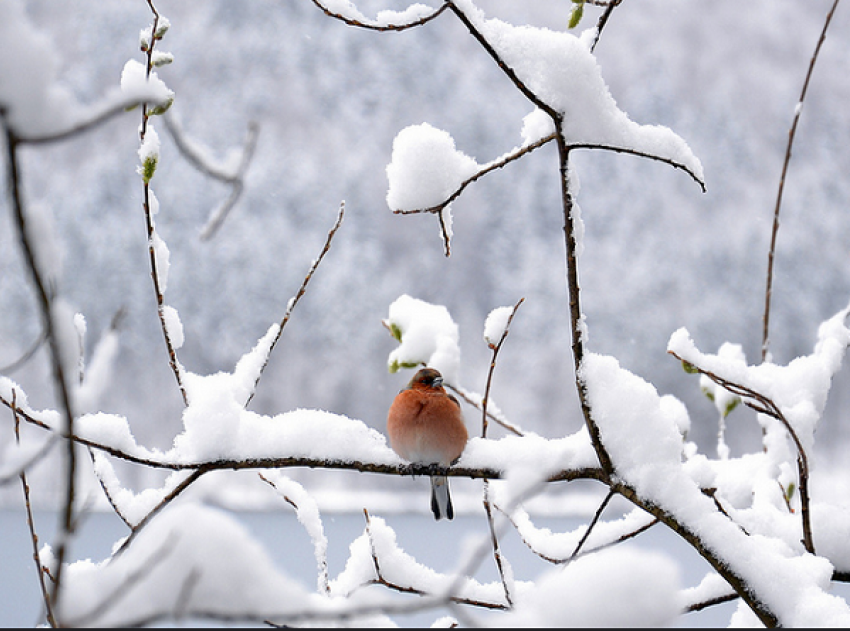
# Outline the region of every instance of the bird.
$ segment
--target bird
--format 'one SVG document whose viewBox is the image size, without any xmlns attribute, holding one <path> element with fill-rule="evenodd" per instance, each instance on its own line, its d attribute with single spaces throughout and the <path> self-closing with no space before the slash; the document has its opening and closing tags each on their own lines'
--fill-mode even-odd
<svg viewBox="0 0 850 631">
<path fill-rule="evenodd" d="M 427 367 L 419 370 L 412 378 L 406 387 L 396 395 L 388 411 L 387 428 L 391 448 L 402 458 L 410 463 L 435 465 L 443 467 L 451 466 L 460 456 L 468 442 L 468 433 L 458 400 L 444 389 L 442 373 L 433 368 Z M 449 490 L 448 478 L 444 475 L 431 475 L 431 509 L 436 521 L 446 517 L 453 520 L 454 512 Z"/>
</svg>

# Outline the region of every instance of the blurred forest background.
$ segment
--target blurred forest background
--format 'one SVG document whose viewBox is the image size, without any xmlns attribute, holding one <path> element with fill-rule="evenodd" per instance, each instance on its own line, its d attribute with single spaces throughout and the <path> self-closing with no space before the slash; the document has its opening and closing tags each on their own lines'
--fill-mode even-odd
<svg viewBox="0 0 850 631">
<path fill-rule="evenodd" d="M 347 27 L 323 15 L 309 0 L 210 0 L 192 3 L 160 0 L 155 5 L 173 24 L 160 49 L 174 53 L 175 62 L 158 73 L 177 95 L 171 111 L 191 137 L 221 158 L 241 147 L 250 120 L 259 123 L 259 139 L 243 195 L 218 234 L 203 243 L 198 232 L 230 190 L 198 173 L 179 153 L 161 121 L 154 121 L 164 145 L 153 185 L 161 206 L 156 225 L 172 254 L 166 302 L 178 309 L 187 335 L 179 359 L 193 373 L 227 371 L 285 311 L 345 201 L 346 219 L 272 357 L 251 407 L 267 415 L 301 407 L 335 411 L 384 431 L 386 409 L 411 372 L 389 375 L 385 359 L 396 343 L 381 324 L 391 302 L 403 293 L 447 307 L 461 329 L 461 386 L 483 393 L 491 354 L 481 336 L 488 311 L 525 297 L 497 363 L 492 398 L 513 423 L 550 438 L 576 431 L 583 423 L 574 391 L 556 149 L 550 145 L 478 181 L 454 205 L 453 256 L 445 258 L 434 216 L 395 216 L 386 205 L 386 169 L 395 135 L 407 125 L 427 122 L 452 134 L 459 149 L 483 164 L 520 144 L 522 119 L 532 109 L 457 21 L 445 15 L 425 27 L 387 35 Z M 592 351 L 615 355 L 624 366 L 689 405 L 692 439 L 714 456 L 718 414 L 665 348 L 671 332 L 685 325 L 705 353 L 728 341 L 741 344 L 750 363 L 759 362 L 767 256 L 773 212 L 788 132 L 808 65 L 831 2 L 625 0 L 613 15 L 595 51 L 617 105 L 638 123 L 666 125 L 683 137 L 704 164 L 706 194 L 686 174 L 659 163 L 607 152 L 574 152 L 585 235 L 580 277 Z M 151 285 L 137 159 L 139 116 L 135 111 L 70 142 L 22 150 L 26 201 L 52 214 L 63 261 L 60 292 L 88 321 L 87 353 L 120 309 L 126 309 L 114 382 L 100 409 L 126 415 L 139 443 L 166 450 L 181 427 L 182 400 L 168 365 Z M 850 12 L 840 6 L 821 54 L 803 110 L 785 191 L 777 252 L 770 349 L 778 364 L 812 351 L 818 325 L 850 301 L 850 80 Z M 92 102 L 118 84 L 124 62 L 141 58 L 137 35 L 152 19 L 144 0 L 109 2 L 29 0 L 31 21 L 51 37 L 62 61 L 60 76 L 82 102 Z M 5 202 L 0 223 L 0 367 L 20 357 L 40 335 L 39 319 Z M 566 0 L 478 0 L 489 17 L 565 30 L 572 4 Z M 839 374 L 815 447 L 828 459 L 850 440 L 848 371 Z M 8 375 L 20 383 L 37 409 L 54 405 L 45 350 Z M 735 410 L 727 421 L 733 456 L 759 443 L 759 427 L 747 410 Z M 398 3 L 357 2 L 367 15 Z M 599 10 L 588 6 L 579 30 L 594 26 Z M 479 414 L 466 407 L 470 434 L 479 434 Z M 382 484 L 371 476 L 347 477 L 354 484 Z M 3 423 L 1 440 L 11 439 L 11 423 Z M 5 489 L 6 496 L 20 502 L 18 489 Z"/>
</svg>

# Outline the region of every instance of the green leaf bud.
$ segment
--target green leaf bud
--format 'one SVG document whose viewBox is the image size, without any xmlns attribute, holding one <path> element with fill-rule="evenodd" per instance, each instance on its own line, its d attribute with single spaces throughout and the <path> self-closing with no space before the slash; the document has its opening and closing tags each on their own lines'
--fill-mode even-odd
<svg viewBox="0 0 850 631">
<path fill-rule="evenodd" d="M 154 175 L 158 162 L 158 156 L 152 155 L 145 158 L 142 166 L 139 171 L 145 184 L 148 184 Z"/>
<path fill-rule="evenodd" d="M 584 6 L 584 0 L 573 0 L 574 4 L 570 17 L 568 28 L 572 29 L 576 27 L 582 19 Z"/>
<path fill-rule="evenodd" d="M 152 116 L 164 114 L 171 106 L 173 103 L 174 99 L 173 95 L 165 101 L 157 105 L 152 107 L 148 110 L 148 114 Z"/>
</svg>

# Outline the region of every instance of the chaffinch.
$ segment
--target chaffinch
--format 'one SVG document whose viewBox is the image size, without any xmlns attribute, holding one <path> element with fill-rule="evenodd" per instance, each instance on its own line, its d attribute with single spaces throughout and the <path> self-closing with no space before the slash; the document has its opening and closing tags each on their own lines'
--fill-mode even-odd
<svg viewBox="0 0 850 631">
<path fill-rule="evenodd" d="M 423 368 L 415 374 L 405 389 L 399 392 L 390 407 L 387 419 L 387 428 L 391 447 L 400 456 L 411 463 L 432 464 L 448 467 L 459 458 L 467 443 L 468 435 L 458 400 L 444 389 L 442 375 L 434 368 Z M 431 508 L 436 520 L 446 517 L 452 520 L 454 515 L 447 476 L 431 475 Z"/>
</svg>

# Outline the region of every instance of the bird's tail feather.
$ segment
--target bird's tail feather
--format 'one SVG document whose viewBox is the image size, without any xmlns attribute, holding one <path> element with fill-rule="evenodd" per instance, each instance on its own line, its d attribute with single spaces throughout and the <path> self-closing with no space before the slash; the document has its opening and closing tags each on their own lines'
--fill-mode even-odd
<svg viewBox="0 0 850 631">
<path fill-rule="evenodd" d="M 431 508 L 436 520 L 446 517 L 450 520 L 453 519 L 454 514 L 449 489 L 448 477 L 444 476 L 431 476 Z"/>
</svg>

